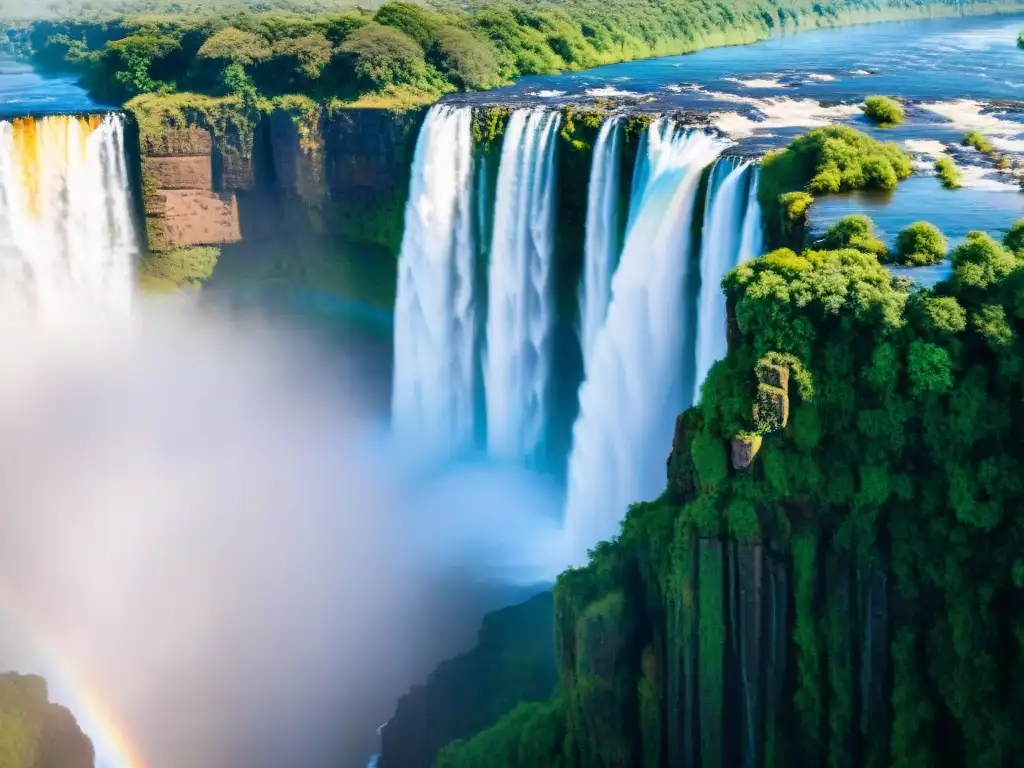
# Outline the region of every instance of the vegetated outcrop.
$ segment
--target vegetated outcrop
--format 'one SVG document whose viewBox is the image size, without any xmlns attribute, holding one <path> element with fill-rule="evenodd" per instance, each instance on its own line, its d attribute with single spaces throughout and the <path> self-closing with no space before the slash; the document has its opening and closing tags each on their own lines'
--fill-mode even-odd
<svg viewBox="0 0 1024 768">
<path fill-rule="evenodd" d="M 88 737 L 81 731 L 69 709 L 49 702 L 46 682 L 36 675 L 0 674 L 0 765 L 4 768 L 92 768 L 95 764 L 94 748 Z"/>
<path fill-rule="evenodd" d="M 383 308 L 391 308 L 409 170 L 421 113 L 370 109 L 330 112 L 307 100 L 282 101 L 265 110 L 239 101 L 188 99 L 171 109 L 142 100 L 129 106 L 138 124 L 142 189 L 149 251 L 141 267 L 143 285 L 153 289 L 174 289 L 191 285 L 276 285 L 336 295 Z"/>
<path fill-rule="evenodd" d="M 931 290 L 915 290 L 881 266 L 875 254 L 848 247 L 835 250 L 778 250 L 737 268 L 724 281 L 729 311 L 729 355 L 711 369 L 700 403 L 679 417 L 662 497 L 630 507 L 618 539 L 597 545 L 587 566 L 563 573 L 555 589 L 560 689 L 548 702 L 522 705 L 488 730 L 442 750 L 437 768 L 660 766 L 953 766 L 1002 768 L 1024 765 L 1024 463 L 1019 433 L 1024 421 L 1024 252 L 1016 235 L 1001 243 L 974 232 L 951 253 L 952 275 Z"/>
<path fill-rule="evenodd" d="M 399 700 L 395 714 L 381 732 L 380 768 L 431 768 L 440 749 L 450 741 L 471 736 L 492 725 L 522 701 L 547 701 L 558 682 L 554 649 L 553 598 L 551 592 L 544 592 L 521 604 L 486 615 L 476 646 L 469 652 L 441 664 L 430 676 L 424 685 L 416 686 Z"/>
</svg>

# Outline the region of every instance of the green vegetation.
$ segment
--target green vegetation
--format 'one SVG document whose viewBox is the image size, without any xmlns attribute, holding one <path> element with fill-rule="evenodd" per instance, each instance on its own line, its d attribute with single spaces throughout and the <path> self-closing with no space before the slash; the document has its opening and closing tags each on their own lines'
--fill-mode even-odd
<svg viewBox="0 0 1024 768">
<path fill-rule="evenodd" d="M 425 685 L 416 687 L 400 699 L 395 713 L 382 733 L 380 763 L 380 768 L 431 768 L 440 749 L 453 740 L 471 736 L 492 725 L 522 702 L 546 702 L 551 696 L 558 680 L 553 643 L 553 598 L 549 591 L 518 605 L 489 614 L 485 619 L 477 644 L 470 652 L 443 663 L 431 674 Z"/>
<path fill-rule="evenodd" d="M 939 229 L 935 226 L 927 222 L 915 222 L 904 229 L 898 234 L 897 241 L 896 263 L 907 266 L 924 266 L 936 264 L 945 259 L 948 252 L 948 242 Z"/>
<path fill-rule="evenodd" d="M 830 126 L 813 130 L 797 138 L 785 149 L 770 153 L 764 158 L 758 192 L 759 200 L 764 210 L 768 238 L 771 245 L 790 244 L 799 247 L 803 242 L 806 214 L 816 194 L 832 193 L 866 189 L 892 190 L 912 173 L 912 159 L 898 144 L 880 142 L 848 126 Z"/>
<path fill-rule="evenodd" d="M 904 109 L 898 102 L 885 96 L 875 95 L 867 98 L 863 104 L 862 109 L 868 119 L 877 124 L 884 127 L 896 125 L 904 121 Z"/>
<path fill-rule="evenodd" d="M 143 260 L 140 267 L 139 282 L 141 289 L 152 292 L 172 292 L 184 287 L 197 287 L 211 276 L 220 254 L 220 249 L 215 247 L 194 247 L 159 254 L 158 256 L 149 256 Z"/>
<path fill-rule="evenodd" d="M 277 0 L 206 5 L 140 0 L 106 0 L 78 5 L 60 0 L 36 11 L 26 11 L 23 4 L 0 0 L 0 18 L 10 18 L 9 44 L 45 68 L 78 70 L 96 97 L 120 104 L 138 95 L 191 91 L 210 96 L 238 95 L 251 98 L 300 93 L 324 102 L 335 97 L 345 104 L 404 105 L 427 102 L 451 90 L 488 88 L 524 75 L 582 69 L 626 60 L 691 52 L 708 46 L 749 43 L 781 30 L 831 26 L 859 19 L 958 14 L 962 6 L 937 0 L 919 0 L 870 7 L 856 0 L 787 0 L 782 5 L 759 0 L 742 0 L 727 5 L 689 0 L 629 0 L 611 5 L 600 0 L 446 3 L 426 5 L 399 0 L 384 3 L 371 12 L 348 0 Z M 995 2 L 966 3 L 969 12 L 997 10 Z"/>
<path fill-rule="evenodd" d="M 709 372 L 700 403 L 679 416 L 663 496 L 629 508 L 617 538 L 594 547 L 588 566 L 563 573 L 555 587 L 559 691 L 548 703 L 521 707 L 475 738 L 447 746 L 438 763 L 443 768 L 630 765 L 808 765 L 923 768 L 951 761 L 965 768 L 999 768 L 1018 764 L 1024 745 L 1019 719 L 1024 707 L 1024 453 L 1016 426 L 1024 416 L 1024 220 L 1000 243 L 977 231 L 951 252 L 952 275 L 929 291 L 915 288 L 880 265 L 865 222 L 855 218 L 829 231 L 842 248 L 779 249 L 736 268 L 723 282 L 734 327 L 727 356 Z M 934 227 L 917 223 L 900 234 L 899 253 L 936 257 L 946 246 Z"/>
<path fill-rule="evenodd" d="M 1024 49 L 1024 32 L 1022 32 L 1018 35 L 1017 42 L 1017 47 L 1023 49 Z"/>
<path fill-rule="evenodd" d="M 986 136 L 977 131 L 969 131 L 964 136 L 962 140 L 962 145 L 973 147 L 990 158 L 994 163 L 997 169 L 1002 170 L 1008 169 L 1012 166 L 1012 162 L 1010 158 L 997 150 Z"/>
<path fill-rule="evenodd" d="M 874 234 L 874 222 L 868 217 L 864 215 L 851 215 L 840 220 L 827 231 L 820 244 L 824 249 L 835 250 L 850 248 L 873 254 L 883 259 L 888 255 L 888 249 Z"/>
<path fill-rule="evenodd" d="M 0 674 L 0 766 L 7 768 L 63 768 L 73 766 L 92 766 L 94 762 L 94 750 L 90 740 L 82 733 L 70 712 L 64 708 L 49 702 L 46 683 L 43 679 L 32 675 L 23 676 L 12 673 Z"/>
<path fill-rule="evenodd" d="M 947 155 L 943 155 L 937 159 L 934 166 L 940 182 L 945 188 L 953 190 L 962 187 L 961 172 L 953 159 Z"/>
</svg>

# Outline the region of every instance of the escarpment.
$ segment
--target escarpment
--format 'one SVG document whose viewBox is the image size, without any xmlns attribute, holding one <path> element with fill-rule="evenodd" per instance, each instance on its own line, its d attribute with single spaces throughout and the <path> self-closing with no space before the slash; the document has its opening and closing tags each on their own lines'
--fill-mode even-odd
<svg viewBox="0 0 1024 768">
<path fill-rule="evenodd" d="M 140 118 L 141 181 L 149 252 L 142 266 L 143 282 L 152 288 L 171 289 L 192 285 L 225 283 L 273 284 L 282 282 L 387 307 L 394 292 L 394 264 L 400 244 L 409 166 L 421 113 L 369 109 L 329 112 L 315 104 L 284 105 L 266 112 L 240 110 L 228 118 L 199 111 L 171 117 Z"/>
<path fill-rule="evenodd" d="M 37 675 L 0 674 L 0 764 L 6 768 L 93 768 L 95 761 L 94 747 L 88 737 L 83 733 L 69 710 L 49 701 L 46 682 Z"/>
</svg>

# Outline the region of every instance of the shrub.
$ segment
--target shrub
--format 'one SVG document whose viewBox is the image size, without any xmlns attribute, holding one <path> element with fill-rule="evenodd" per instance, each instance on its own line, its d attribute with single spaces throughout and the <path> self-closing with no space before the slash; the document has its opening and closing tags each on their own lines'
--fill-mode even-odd
<svg viewBox="0 0 1024 768">
<path fill-rule="evenodd" d="M 458 87 L 465 90 L 480 90 L 498 85 L 502 81 L 494 48 L 488 41 L 476 38 L 467 30 L 452 26 L 446 26 L 439 30 L 435 41 L 430 50 L 430 61 Z"/>
<path fill-rule="evenodd" d="M 426 64 L 421 47 L 408 35 L 399 30 L 377 24 L 371 24 L 357 30 L 340 46 L 339 51 L 350 59 L 353 70 L 361 86 L 371 90 L 378 90 L 391 86 L 421 83 L 426 77 Z"/>
<path fill-rule="evenodd" d="M 880 257 L 886 256 L 888 252 L 887 246 L 874 236 L 874 224 L 871 219 L 864 215 L 851 215 L 840 220 L 827 231 L 822 240 L 822 246 L 830 250 L 837 250 L 845 248 L 851 248 Z"/>
<path fill-rule="evenodd" d="M 985 289 L 1008 274 L 1016 267 L 1017 261 L 1013 254 L 1009 253 L 986 233 L 976 231 L 968 232 L 965 242 L 956 247 L 951 254 L 953 269 L 951 280 L 955 291 L 963 295 L 973 297 L 977 292 Z"/>
<path fill-rule="evenodd" d="M 273 48 L 273 57 L 284 63 L 285 67 L 296 74 L 309 80 L 315 80 L 319 78 L 324 69 L 330 62 L 333 55 L 333 46 L 322 33 L 313 32 L 301 37 L 286 39 L 275 44 Z"/>
<path fill-rule="evenodd" d="M 1018 36 L 1017 41 L 1017 47 L 1023 49 L 1024 49 L 1024 32 L 1020 32 Z"/>
<path fill-rule="evenodd" d="M 928 222 L 916 222 L 903 229 L 897 236 L 897 261 L 908 266 L 920 266 L 936 264 L 942 261 L 948 253 L 948 244 L 946 239 L 938 228 Z"/>
<path fill-rule="evenodd" d="M 951 157 L 944 155 L 936 160 L 935 165 L 936 172 L 941 184 L 948 189 L 957 189 L 962 186 L 961 179 L 961 172 Z"/>
<path fill-rule="evenodd" d="M 1020 219 L 1011 226 L 1004 238 L 1003 243 L 1005 247 L 1019 256 L 1024 257 L 1024 219 Z"/>
<path fill-rule="evenodd" d="M 962 140 L 962 145 L 972 147 L 985 154 L 991 155 L 995 153 L 995 150 L 991 143 L 984 135 L 977 131 L 969 131 L 964 136 Z"/>
<path fill-rule="evenodd" d="M 904 122 L 904 111 L 902 106 L 893 99 L 877 95 L 868 97 L 865 101 L 862 109 L 868 119 L 881 126 L 891 126 Z"/>
<path fill-rule="evenodd" d="M 260 35 L 232 27 L 228 27 L 214 34 L 205 41 L 196 54 L 197 58 L 219 60 L 225 63 L 235 63 L 245 67 L 268 58 L 271 54 L 271 48 L 268 42 Z"/>
<path fill-rule="evenodd" d="M 374 16 L 374 20 L 379 24 L 399 30 L 413 39 L 425 50 L 429 48 L 445 21 L 440 15 L 414 3 L 398 1 L 384 4 Z"/>
</svg>

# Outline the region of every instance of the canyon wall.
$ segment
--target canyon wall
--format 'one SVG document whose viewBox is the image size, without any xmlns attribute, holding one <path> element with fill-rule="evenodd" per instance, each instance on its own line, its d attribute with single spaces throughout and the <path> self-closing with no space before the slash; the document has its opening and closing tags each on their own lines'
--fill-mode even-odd
<svg viewBox="0 0 1024 768">
<path fill-rule="evenodd" d="M 422 112 L 367 109 L 332 112 L 305 105 L 278 107 L 268 112 L 238 110 L 227 118 L 196 111 L 165 122 L 139 119 L 141 183 L 148 249 L 141 269 L 143 286 L 160 291 L 200 285 L 227 290 L 280 290 L 318 295 L 388 310 L 393 302 L 395 263 L 399 251 L 409 168 Z"/>
</svg>

